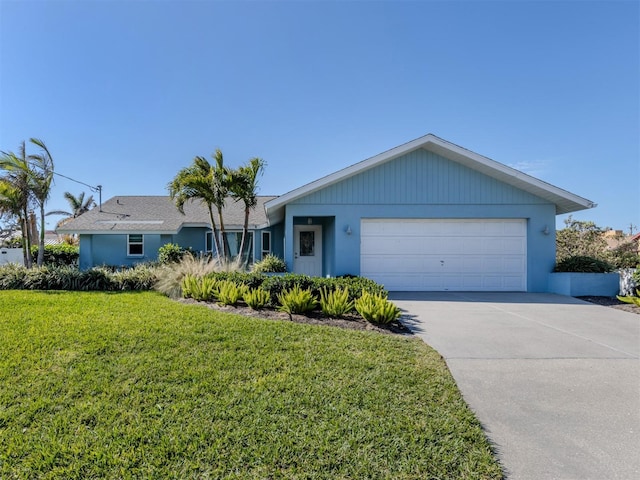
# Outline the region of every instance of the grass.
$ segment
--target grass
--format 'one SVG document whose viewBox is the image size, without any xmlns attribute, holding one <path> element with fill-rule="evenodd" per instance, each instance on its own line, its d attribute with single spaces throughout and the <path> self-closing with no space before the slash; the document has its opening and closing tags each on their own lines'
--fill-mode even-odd
<svg viewBox="0 0 640 480">
<path fill-rule="evenodd" d="M 179 304 L 156 293 L 96 293 L 1 291 L 0 302 L 0 478 L 134 478 L 317 479 L 501 479 L 501 473 L 477 420 L 465 405 L 441 357 L 418 340 L 387 335 L 248 318 L 216 312 L 200 306 Z"/>
</svg>

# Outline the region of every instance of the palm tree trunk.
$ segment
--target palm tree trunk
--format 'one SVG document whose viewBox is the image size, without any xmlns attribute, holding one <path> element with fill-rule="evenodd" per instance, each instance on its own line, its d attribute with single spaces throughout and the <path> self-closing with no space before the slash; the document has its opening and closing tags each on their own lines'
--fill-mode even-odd
<svg viewBox="0 0 640 480">
<path fill-rule="evenodd" d="M 229 259 L 229 250 L 228 239 L 226 238 L 225 231 L 224 222 L 222 212 L 222 208 L 217 207 L 219 219 L 222 242 L 223 256 L 225 261 Z"/>
<path fill-rule="evenodd" d="M 213 242 L 215 246 L 216 251 L 216 255 L 219 259 L 220 255 L 220 249 L 221 251 L 218 230 L 215 221 L 213 213 L 213 211 L 210 204 L 209 203 L 208 208 L 209 214 L 212 227 L 212 232 Z"/>
<path fill-rule="evenodd" d="M 248 231 L 248 223 L 250 211 L 249 207 L 245 205 L 245 212 L 243 228 L 242 237 L 241 241 L 239 254 L 241 259 L 241 263 L 243 267 L 248 263 L 248 259 L 249 255 L 247 255 L 245 261 L 244 254 L 244 249 L 246 238 Z"/>
<path fill-rule="evenodd" d="M 44 251 L 45 229 L 45 220 L 44 203 L 41 203 L 40 208 L 40 233 L 38 254 L 37 258 L 37 262 L 38 268 L 42 266 L 44 262 Z"/>
<path fill-rule="evenodd" d="M 29 214 L 26 206 L 23 210 L 22 232 L 23 246 L 23 251 L 24 263 L 26 268 L 32 268 L 31 241 L 31 233 L 29 218 Z"/>
</svg>

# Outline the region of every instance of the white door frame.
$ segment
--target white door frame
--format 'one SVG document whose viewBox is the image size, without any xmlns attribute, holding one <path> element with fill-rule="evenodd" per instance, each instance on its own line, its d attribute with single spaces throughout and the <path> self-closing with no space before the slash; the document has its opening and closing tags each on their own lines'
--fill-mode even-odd
<svg viewBox="0 0 640 480">
<path fill-rule="evenodd" d="M 305 274 L 311 276 L 322 276 L 323 259 L 322 252 L 322 225 L 294 225 L 294 239 L 293 244 L 294 250 L 293 271 L 296 273 Z M 313 232 L 313 245 L 302 246 L 301 251 L 300 238 L 302 232 Z"/>
</svg>

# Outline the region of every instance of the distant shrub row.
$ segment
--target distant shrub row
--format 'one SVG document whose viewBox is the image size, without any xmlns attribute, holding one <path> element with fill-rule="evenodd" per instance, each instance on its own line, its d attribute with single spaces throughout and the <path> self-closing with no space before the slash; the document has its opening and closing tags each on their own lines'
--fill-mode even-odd
<svg viewBox="0 0 640 480">
<path fill-rule="evenodd" d="M 156 269 L 143 265 L 138 267 L 116 271 L 100 267 L 82 271 L 72 266 L 46 266 L 29 269 L 20 265 L 10 264 L 0 267 L 0 290 L 59 290 L 82 291 L 130 291 L 151 290 L 157 280 Z"/>
</svg>

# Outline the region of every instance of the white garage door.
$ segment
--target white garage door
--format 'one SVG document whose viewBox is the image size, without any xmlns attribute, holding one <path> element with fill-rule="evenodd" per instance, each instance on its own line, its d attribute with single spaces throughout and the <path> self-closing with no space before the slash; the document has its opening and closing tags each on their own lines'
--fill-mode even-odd
<svg viewBox="0 0 640 480">
<path fill-rule="evenodd" d="M 389 291 L 526 291 L 526 220 L 522 219 L 362 219 L 361 224 L 361 275 L 384 285 Z"/>
</svg>

